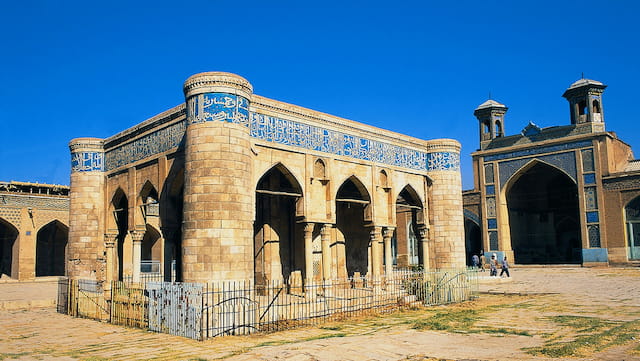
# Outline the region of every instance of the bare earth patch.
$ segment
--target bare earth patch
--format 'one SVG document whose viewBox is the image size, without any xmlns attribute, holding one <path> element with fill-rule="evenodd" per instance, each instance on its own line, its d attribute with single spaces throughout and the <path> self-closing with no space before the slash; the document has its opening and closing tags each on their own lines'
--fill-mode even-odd
<svg viewBox="0 0 640 361">
<path fill-rule="evenodd" d="M 577 268 L 530 268 L 514 269 L 512 282 L 489 281 L 480 285 L 482 293 L 479 299 L 461 304 L 374 315 L 281 332 L 248 336 L 219 338 L 201 342 L 60 315 L 52 309 L 0 312 L 0 360 L 219 360 L 506 360 L 640 360 L 640 269 L 589 269 Z"/>
</svg>

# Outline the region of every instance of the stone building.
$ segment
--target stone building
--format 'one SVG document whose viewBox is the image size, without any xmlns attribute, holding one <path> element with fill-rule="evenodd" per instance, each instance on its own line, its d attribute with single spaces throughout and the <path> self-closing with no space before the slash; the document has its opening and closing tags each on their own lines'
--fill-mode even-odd
<svg viewBox="0 0 640 361">
<path fill-rule="evenodd" d="M 220 280 L 287 280 L 294 276 L 311 282 L 357 275 L 381 276 L 393 268 L 415 265 L 443 268 L 464 266 L 464 242 L 458 141 L 446 139 L 425 141 L 253 94 L 252 84 L 240 76 L 219 71 L 193 75 L 184 84 L 185 102 L 107 139 L 77 138 L 69 142 L 72 157 L 68 273 L 71 277 L 110 280 L 126 278 L 140 279 L 141 263 L 156 263 L 168 280 L 173 266 L 179 280 L 194 282 Z"/>
<path fill-rule="evenodd" d="M 571 85 L 562 95 L 569 103 L 569 125 L 541 128 L 530 121 L 519 134 L 508 136 L 504 134 L 506 106 L 490 99 L 479 106 L 474 113 L 479 122 L 480 149 L 473 153 L 474 189 L 463 192 L 467 258 L 481 251 L 507 256 L 518 264 L 572 264 L 593 265 L 613 263 L 627 263 L 640 260 L 640 161 L 634 159 L 630 146 L 619 139 L 615 133 L 606 130 L 602 96 L 606 85 L 594 80 L 580 79 Z"/>
<path fill-rule="evenodd" d="M 18 280 L 30 280 L 42 276 L 65 276 L 65 254 L 68 236 L 69 200 L 69 186 L 19 182 L 11 182 L 0 182 L 0 278 L 10 278 Z"/>
</svg>

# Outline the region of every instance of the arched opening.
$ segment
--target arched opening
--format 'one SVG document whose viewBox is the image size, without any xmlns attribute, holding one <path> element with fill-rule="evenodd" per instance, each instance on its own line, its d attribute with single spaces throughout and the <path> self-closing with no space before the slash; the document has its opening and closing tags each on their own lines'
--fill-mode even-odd
<svg viewBox="0 0 640 361">
<path fill-rule="evenodd" d="M 357 271 L 361 276 L 367 275 L 369 263 L 369 248 L 370 234 L 369 229 L 365 226 L 365 222 L 370 220 L 369 210 L 370 198 L 369 193 L 361 182 L 354 175 L 348 179 L 340 186 L 336 195 L 336 228 L 344 238 L 345 258 L 346 269 L 348 277 L 353 277 Z"/>
<path fill-rule="evenodd" d="M 127 198 L 123 190 L 119 188 L 112 199 L 113 215 L 118 232 L 117 239 L 117 270 L 118 280 L 123 280 L 124 272 L 124 245 L 128 232 L 128 223 L 129 211 Z"/>
<path fill-rule="evenodd" d="M 395 202 L 396 222 L 395 238 L 397 243 L 397 266 L 401 268 L 416 266 L 422 263 L 422 258 L 421 243 L 416 236 L 419 223 L 423 223 L 423 205 L 415 190 L 407 184 L 398 195 Z"/>
<path fill-rule="evenodd" d="M 297 209 L 302 202 L 302 187 L 288 169 L 281 164 L 278 164 L 265 173 L 258 182 L 256 189 L 256 215 L 254 227 L 255 259 L 255 278 L 257 283 L 263 283 L 272 280 L 283 280 L 287 283 L 293 271 L 304 272 L 304 252 L 303 229 L 301 225 L 296 222 Z"/>
<path fill-rule="evenodd" d="M 593 100 L 592 104 L 593 112 L 596 113 L 601 113 L 600 102 L 597 100 Z"/>
<path fill-rule="evenodd" d="M 0 278 L 6 275 L 11 278 L 12 274 L 13 249 L 16 243 L 19 232 L 13 225 L 1 218 L 0 219 Z"/>
<path fill-rule="evenodd" d="M 503 131 L 502 126 L 500 121 L 496 121 L 496 137 L 502 137 L 503 135 Z"/>
<path fill-rule="evenodd" d="M 485 121 L 484 123 L 483 121 L 483 134 L 490 134 L 491 130 L 491 129 L 489 121 Z"/>
<path fill-rule="evenodd" d="M 465 217 L 464 221 L 465 241 L 465 245 L 466 259 L 467 265 L 472 265 L 472 259 L 473 255 L 479 255 L 483 249 L 482 244 L 481 233 L 479 225 L 471 219 Z"/>
<path fill-rule="evenodd" d="M 68 238 L 68 227 L 56 220 L 54 220 L 41 228 L 37 233 L 36 248 L 36 277 L 47 276 L 65 276 L 65 257 Z"/>
<path fill-rule="evenodd" d="M 156 189 L 150 181 L 146 181 L 140 192 L 138 203 L 140 212 L 145 223 L 145 232 L 141 246 L 141 272 L 149 274 L 161 274 L 163 270 L 161 270 L 163 252 L 163 243 L 161 240 L 161 236 L 158 230 L 160 226 L 159 218 L 159 209 L 158 194 Z"/>
<path fill-rule="evenodd" d="M 540 162 L 536 162 L 513 183 L 507 193 L 507 202 L 509 217 L 512 246 L 516 263 L 523 264 L 558 264 L 581 263 L 581 243 L 577 186 L 567 175 L 556 168 Z"/>
<path fill-rule="evenodd" d="M 151 225 L 147 224 L 146 229 L 141 246 L 141 272 L 146 273 L 160 274 L 161 272 L 160 268 L 161 262 L 160 262 L 162 254 L 162 244 L 158 241 L 161 237 L 160 233 Z"/>
<path fill-rule="evenodd" d="M 629 251 L 628 256 L 630 260 L 640 260 L 640 197 L 637 197 L 630 202 L 629 202 L 625 208 L 625 218 L 627 241 Z"/>
<path fill-rule="evenodd" d="M 587 104 L 586 101 L 582 100 L 578 103 L 579 116 L 580 115 L 586 115 L 588 112 Z"/>
<path fill-rule="evenodd" d="M 183 211 L 184 169 L 183 159 L 179 159 L 174 162 L 163 187 L 160 201 L 159 212 L 161 223 L 161 229 L 164 240 L 164 258 L 163 262 L 164 270 L 163 272 L 165 281 L 182 281 L 182 233 Z"/>
</svg>

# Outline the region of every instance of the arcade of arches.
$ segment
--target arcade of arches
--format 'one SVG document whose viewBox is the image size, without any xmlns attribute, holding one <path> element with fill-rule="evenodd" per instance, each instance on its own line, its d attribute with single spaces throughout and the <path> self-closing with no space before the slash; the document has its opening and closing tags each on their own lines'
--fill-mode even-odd
<svg viewBox="0 0 640 361">
<path fill-rule="evenodd" d="M 20 182 L 0 182 L 0 278 L 11 278 L 21 280 L 31 280 L 36 277 L 51 276 L 64 276 L 67 256 L 69 191 L 69 187 L 56 185 L 39 184 Z"/>
<path fill-rule="evenodd" d="M 136 281 L 152 272 L 166 280 L 196 282 L 220 280 L 254 280 L 260 283 L 278 279 L 294 283 L 358 276 L 380 277 L 398 267 L 431 267 L 450 268 L 463 266 L 462 199 L 460 192 L 459 143 L 448 139 L 424 141 L 253 94 L 251 84 L 237 75 L 217 72 L 194 75 L 184 83 L 186 102 L 107 139 L 79 138 L 70 141 L 72 160 L 71 185 L 72 190 L 68 272 L 71 277 L 109 280 L 130 278 Z"/>
</svg>

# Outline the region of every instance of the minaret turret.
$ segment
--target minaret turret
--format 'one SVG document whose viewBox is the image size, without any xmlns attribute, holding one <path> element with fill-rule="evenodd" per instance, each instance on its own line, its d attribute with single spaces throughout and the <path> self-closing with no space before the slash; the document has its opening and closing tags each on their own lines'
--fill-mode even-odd
<svg viewBox="0 0 640 361">
<path fill-rule="evenodd" d="M 570 107 L 570 114 L 571 124 L 575 124 L 584 127 L 590 128 L 592 132 L 604 131 L 604 120 L 602 104 L 602 93 L 607 86 L 598 81 L 583 78 L 573 83 L 564 93 L 562 96 L 568 100 Z"/>
<path fill-rule="evenodd" d="M 504 136 L 504 116 L 509 108 L 502 104 L 490 99 L 480 105 L 475 109 L 474 114 L 479 122 L 480 145 L 480 149 L 485 149 L 488 143 L 493 139 Z"/>
</svg>

